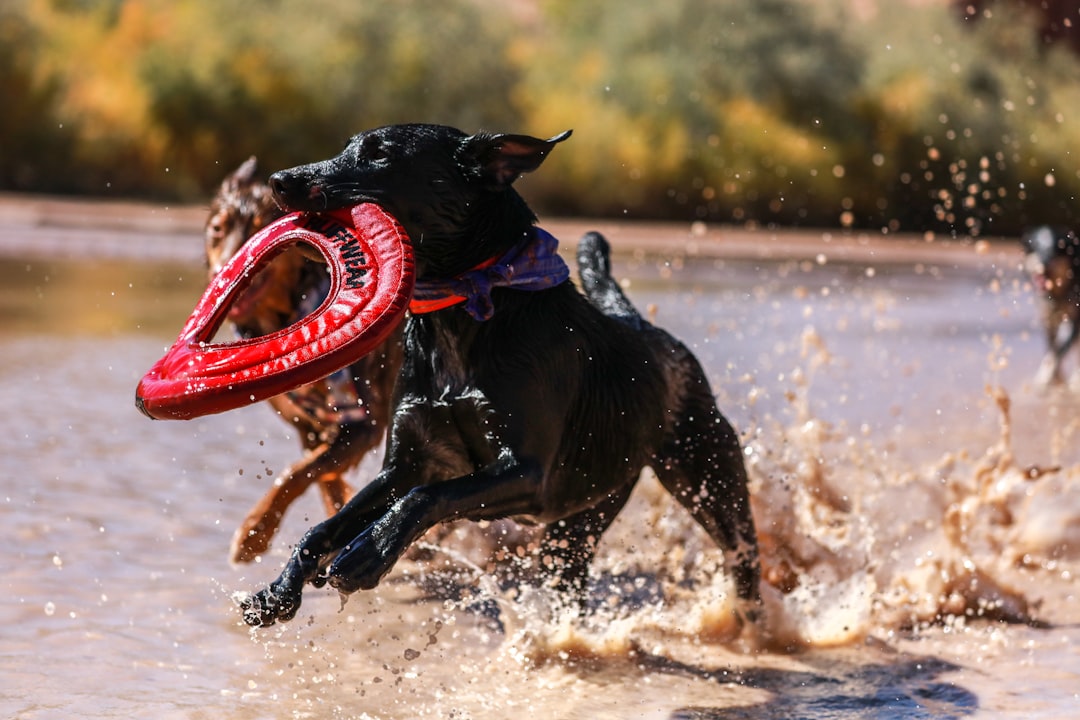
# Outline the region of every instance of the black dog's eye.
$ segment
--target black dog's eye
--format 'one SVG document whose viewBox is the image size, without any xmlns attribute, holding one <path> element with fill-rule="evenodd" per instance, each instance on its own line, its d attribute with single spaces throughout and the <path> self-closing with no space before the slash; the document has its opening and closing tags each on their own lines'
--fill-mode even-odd
<svg viewBox="0 0 1080 720">
<path fill-rule="evenodd" d="M 390 156 L 389 148 L 379 138 L 373 137 L 369 137 L 364 140 L 360 148 L 359 155 L 361 159 L 373 162 L 380 162 L 388 160 Z"/>
</svg>

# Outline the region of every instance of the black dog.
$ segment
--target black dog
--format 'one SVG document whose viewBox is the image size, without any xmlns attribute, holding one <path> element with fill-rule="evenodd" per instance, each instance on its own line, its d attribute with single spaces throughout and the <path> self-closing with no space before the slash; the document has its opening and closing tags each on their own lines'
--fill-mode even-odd
<svg viewBox="0 0 1080 720">
<path fill-rule="evenodd" d="M 534 226 L 535 216 L 511 185 L 520 174 L 535 170 L 568 132 L 546 141 L 522 135 L 465 134 L 447 126 L 403 125 L 376 129 L 356 135 L 337 158 L 273 174 L 269 182 L 280 204 L 293 210 L 320 211 L 370 201 L 382 205 L 402 223 L 415 245 L 417 288 L 404 332 L 405 360 L 395 388 L 394 409 L 383 470 L 334 516 L 307 531 L 276 582 L 241 602 L 247 624 L 264 626 L 293 618 L 298 610 L 304 584 L 330 585 L 344 594 L 375 586 L 413 541 L 437 523 L 460 518 L 483 520 L 511 517 L 543 523 L 553 581 L 563 589 L 581 593 L 596 543 L 624 504 L 646 464 L 725 551 L 744 617 L 754 618 L 760 605 L 757 546 L 741 449 L 736 433 L 718 410 L 704 371 L 687 347 L 641 318 L 609 276 L 606 244 L 599 235 L 587 235 L 581 246 L 582 280 L 588 299 L 566 280 L 566 267 L 553 252 L 553 239 Z"/>
<path fill-rule="evenodd" d="M 1080 240 L 1074 232 L 1064 227 L 1039 226 L 1024 233 L 1020 239 L 1026 253 L 1025 266 L 1032 277 L 1035 290 L 1043 300 L 1043 323 L 1048 351 L 1035 376 L 1035 383 L 1042 387 L 1063 382 L 1062 362 L 1080 335 Z"/>
</svg>

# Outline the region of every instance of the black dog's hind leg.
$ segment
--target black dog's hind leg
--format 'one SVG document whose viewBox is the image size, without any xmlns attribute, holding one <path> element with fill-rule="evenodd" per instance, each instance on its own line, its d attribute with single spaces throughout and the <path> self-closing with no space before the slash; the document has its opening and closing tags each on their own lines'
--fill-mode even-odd
<svg viewBox="0 0 1080 720">
<path fill-rule="evenodd" d="M 628 483 L 591 508 L 546 526 L 543 541 L 543 554 L 551 558 L 551 564 L 544 569 L 551 574 L 554 587 L 567 596 L 576 599 L 581 610 L 585 610 L 588 588 L 588 570 L 602 535 L 612 523 L 627 501 L 631 493 L 634 483 Z"/>
<path fill-rule="evenodd" d="M 689 512 L 724 552 L 726 568 L 733 578 L 743 611 L 751 621 L 755 620 L 760 605 L 758 548 L 748 489 L 748 479 L 737 434 L 717 409 L 706 381 L 699 368 L 698 383 L 691 393 L 653 466 L 654 471 L 662 484 Z M 686 361 L 696 363 L 687 353 Z"/>
<path fill-rule="evenodd" d="M 731 426 L 718 410 L 702 368 L 690 352 L 664 332 L 653 328 L 640 315 L 610 273 L 610 245 L 600 233 L 589 232 L 578 242 L 577 259 L 583 289 L 590 303 L 606 314 L 636 329 L 656 333 L 660 343 L 671 344 L 672 362 L 681 367 L 671 372 L 673 377 L 686 374 L 687 396 L 676 424 L 653 465 L 657 477 L 725 552 L 725 564 L 735 580 L 738 596 L 749 606 L 744 609 L 752 621 L 760 602 L 759 588 L 760 574 L 756 535 L 749 501 L 748 480 L 737 435 Z"/>
</svg>

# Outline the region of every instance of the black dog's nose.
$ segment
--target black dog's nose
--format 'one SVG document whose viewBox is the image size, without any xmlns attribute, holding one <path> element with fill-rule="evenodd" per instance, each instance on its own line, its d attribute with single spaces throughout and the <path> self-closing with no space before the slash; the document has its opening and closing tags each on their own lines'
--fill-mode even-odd
<svg viewBox="0 0 1080 720">
<path fill-rule="evenodd" d="M 283 170 L 274 173 L 269 178 L 268 183 L 277 204 L 284 209 L 302 211 L 321 211 L 326 209 L 326 200 L 322 185 L 312 182 L 307 174 L 290 170 Z"/>
<path fill-rule="evenodd" d="M 270 176 L 268 183 L 274 195 L 280 199 L 283 196 L 288 193 L 289 177 L 284 171 L 279 171 Z"/>
<path fill-rule="evenodd" d="M 279 207 L 286 210 L 313 210 L 307 198 L 304 185 L 295 174 L 286 170 L 273 173 L 267 181 L 275 200 Z"/>
</svg>

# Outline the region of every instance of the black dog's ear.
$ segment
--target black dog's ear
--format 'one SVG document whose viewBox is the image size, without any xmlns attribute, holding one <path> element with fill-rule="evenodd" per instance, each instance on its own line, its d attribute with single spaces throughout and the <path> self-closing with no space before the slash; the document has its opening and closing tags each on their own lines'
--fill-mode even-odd
<svg viewBox="0 0 1080 720">
<path fill-rule="evenodd" d="M 542 163 L 555 145 L 570 137 L 572 130 L 568 130 L 546 141 L 526 135 L 506 134 L 480 134 L 472 136 L 465 141 L 466 155 L 480 172 L 491 189 L 502 189 L 508 187 L 522 174 L 536 170 Z"/>
</svg>

